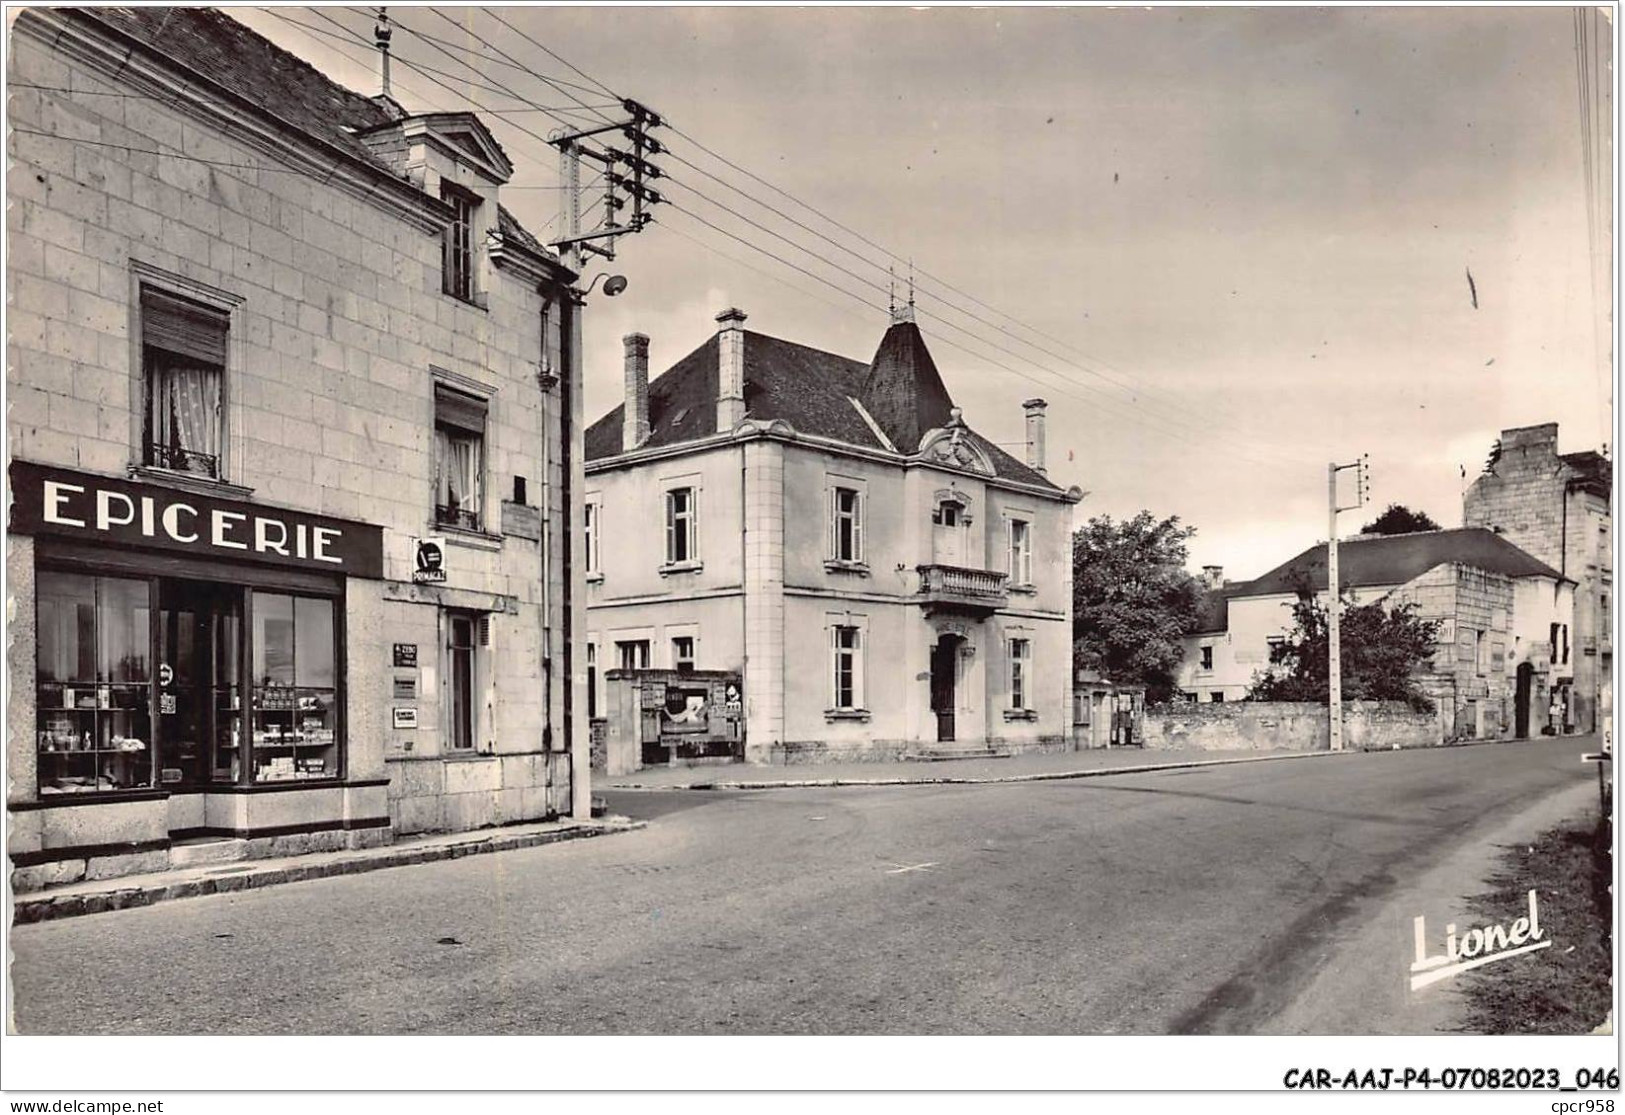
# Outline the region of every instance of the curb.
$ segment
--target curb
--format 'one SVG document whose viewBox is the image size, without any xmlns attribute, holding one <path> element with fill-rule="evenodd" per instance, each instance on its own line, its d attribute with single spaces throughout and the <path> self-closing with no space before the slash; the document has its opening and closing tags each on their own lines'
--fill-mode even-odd
<svg viewBox="0 0 1625 1115">
<path fill-rule="evenodd" d="M 821 788 L 857 786 L 874 786 L 998 784 L 1069 780 L 1161 771 L 1299 759 L 1325 758 L 1364 753 L 1353 749 L 1339 752 L 1311 751 L 1275 755 L 1151 764 L 1083 770 L 986 777 L 962 776 L 929 776 L 865 779 L 839 778 L 792 780 L 721 781 L 717 780 L 667 785 L 649 785 L 638 783 L 613 784 L 605 788 L 614 791 L 687 791 Z"/>
<path fill-rule="evenodd" d="M 467 840 L 422 846 L 402 846 L 387 853 L 363 854 L 319 862 L 298 863 L 233 874 L 153 883 L 132 887 L 111 887 L 107 891 L 53 895 L 45 891 L 15 896 L 13 925 L 19 925 L 152 905 L 159 902 L 243 891 L 334 876 L 368 873 L 389 868 L 506 851 L 643 829 L 647 821 L 619 820 L 613 822 L 574 826 L 538 832 L 480 835 Z"/>
</svg>

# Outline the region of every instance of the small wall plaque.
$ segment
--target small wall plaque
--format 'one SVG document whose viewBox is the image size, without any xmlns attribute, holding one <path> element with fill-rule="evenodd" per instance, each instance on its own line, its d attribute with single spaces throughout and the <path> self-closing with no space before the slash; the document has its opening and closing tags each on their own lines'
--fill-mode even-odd
<svg viewBox="0 0 1625 1115">
<path fill-rule="evenodd" d="M 409 707 L 396 707 L 392 709 L 393 715 L 393 727 L 398 730 L 405 729 L 416 729 L 418 725 L 417 715 L 418 709 Z"/>
<path fill-rule="evenodd" d="M 417 700 L 417 679 L 397 677 L 393 679 L 393 699 L 398 700 Z"/>
<path fill-rule="evenodd" d="M 393 665 L 397 668 L 417 668 L 417 645 L 408 643 L 393 643 Z"/>
</svg>

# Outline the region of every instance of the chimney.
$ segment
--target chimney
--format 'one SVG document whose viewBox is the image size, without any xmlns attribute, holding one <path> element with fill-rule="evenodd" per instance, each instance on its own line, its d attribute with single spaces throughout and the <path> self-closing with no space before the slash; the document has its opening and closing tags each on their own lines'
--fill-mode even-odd
<svg viewBox="0 0 1625 1115">
<path fill-rule="evenodd" d="M 628 452 L 640 446 L 649 436 L 648 365 L 649 336 L 641 333 L 634 333 L 623 336 L 625 393 L 623 419 L 622 452 Z"/>
<path fill-rule="evenodd" d="M 1034 398 L 1024 402 L 1026 434 L 1025 448 L 1026 462 L 1030 467 L 1041 474 L 1047 474 L 1045 458 L 1045 413 L 1047 405 L 1044 399 Z"/>
<path fill-rule="evenodd" d="M 747 314 L 736 308 L 728 308 L 715 317 L 719 325 L 718 337 L 719 367 L 716 427 L 719 433 L 731 432 L 745 417 L 744 324 Z"/>
<path fill-rule="evenodd" d="M 1225 583 L 1223 575 L 1223 567 L 1219 565 L 1203 565 L 1202 570 L 1202 582 L 1207 589 L 1213 590 L 1222 588 Z"/>
</svg>

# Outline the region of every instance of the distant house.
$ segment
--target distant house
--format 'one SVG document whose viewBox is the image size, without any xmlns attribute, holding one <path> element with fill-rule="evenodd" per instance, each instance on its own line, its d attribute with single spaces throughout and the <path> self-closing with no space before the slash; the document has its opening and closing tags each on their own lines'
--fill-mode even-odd
<svg viewBox="0 0 1625 1115">
<path fill-rule="evenodd" d="M 855 360 L 745 329 L 745 313 L 727 310 L 714 336 L 649 383 L 647 336 L 626 337 L 625 401 L 586 431 L 589 691 L 594 714 L 606 711 L 605 674 L 612 670 L 730 671 L 742 677 L 743 758 L 760 763 L 891 756 L 929 749 L 1013 750 L 1067 745 L 1071 722 L 1070 525 L 1081 491 L 1059 487 L 1045 475 L 1043 401 L 1025 403 L 1026 459 L 1018 459 L 969 428 L 947 392 L 910 310 L 898 311 L 870 361 Z"/>
<path fill-rule="evenodd" d="M 1416 604 L 1419 617 L 1441 621 L 1437 653 L 1417 679 L 1419 688 L 1438 703 L 1442 730 L 1451 739 L 1572 731 L 1573 721 L 1564 700 L 1574 669 L 1571 623 L 1574 581 L 1485 528 L 1348 538 L 1339 543 L 1339 585 L 1354 603 Z M 1267 669 L 1272 647 L 1292 630 L 1291 606 L 1305 592 L 1324 602 L 1328 588 L 1326 546 L 1319 543 L 1251 582 L 1211 587 L 1202 600 L 1199 629 L 1187 638 L 1177 684 L 1189 700 L 1207 701 L 1243 700 L 1255 677 Z M 1551 716 L 1555 693 L 1559 714 Z"/>
<path fill-rule="evenodd" d="M 1596 731 L 1611 710 L 1612 662 L 1611 613 L 1612 585 L 1611 460 L 1593 451 L 1558 454 L 1558 424 L 1504 429 L 1483 475 L 1475 480 L 1464 498 L 1464 525 L 1492 529 L 1576 583 L 1574 594 L 1572 687 L 1561 696 L 1570 707 L 1570 718 L 1580 732 Z"/>
</svg>

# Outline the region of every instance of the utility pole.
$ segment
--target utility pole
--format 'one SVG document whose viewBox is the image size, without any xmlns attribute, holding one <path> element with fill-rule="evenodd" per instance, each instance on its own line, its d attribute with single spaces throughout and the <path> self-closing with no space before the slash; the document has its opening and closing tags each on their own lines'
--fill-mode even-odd
<svg viewBox="0 0 1625 1115">
<path fill-rule="evenodd" d="M 664 123 L 659 115 L 633 99 L 625 99 L 621 106 L 629 118 L 589 129 L 551 135 L 549 141 L 560 152 L 560 176 L 563 195 L 561 213 L 564 235 L 549 245 L 560 251 L 567 264 L 579 272 L 585 251 L 613 260 L 615 238 L 641 231 L 653 220 L 650 210 L 667 199 L 645 183 L 663 177 L 663 171 L 648 159 L 666 152 L 664 145 L 648 133 Z M 580 169 L 583 157 L 602 164 L 605 189 L 603 200 L 604 215 L 598 227 L 584 233 L 581 227 L 582 193 Z M 625 139 L 625 147 L 610 146 L 605 139 L 613 133 Z M 631 202 L 631 215 L 621 224 L 620 212 Z"/>
<path fill-rule="evenodd" d="M 1328 496 L 1329 518 L 1328 549 L 1328 618 L 1329 751 L 1343 751 L 1340 631 L 1341 609 L 1338 560 L 1338 539 L 1337 516 L 1339 511 L 1355 509 L 1363 505 L 1369 486 L 1369 454 L 1352 463 L 1340 465 L 1334 462 L 1328 465 Z M 1338 502 L 1337 474 L 1350 469 L 1355 470 L 1357 478 L 1356 502 L 1341 507 Z"/>
</svg>

